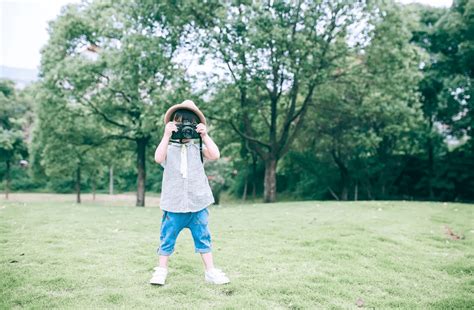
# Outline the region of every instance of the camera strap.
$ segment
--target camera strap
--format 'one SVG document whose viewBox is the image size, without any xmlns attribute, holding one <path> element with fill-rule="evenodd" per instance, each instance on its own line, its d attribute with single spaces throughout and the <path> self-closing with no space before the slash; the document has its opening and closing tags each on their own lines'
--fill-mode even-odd
<svg viewBox="0 0 474 310">
<path fill-rule="evenodd" d="M 201 161 L 203 164 L 203 160 L 202 145 L 202 139 L 203 138 L 199 137 L 200 145 L 200 153 Z"/>
</svg>

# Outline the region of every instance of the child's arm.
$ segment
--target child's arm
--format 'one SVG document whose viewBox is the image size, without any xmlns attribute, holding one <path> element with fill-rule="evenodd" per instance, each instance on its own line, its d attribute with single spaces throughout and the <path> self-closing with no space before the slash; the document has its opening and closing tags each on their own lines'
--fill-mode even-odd
<svg viewBox="0 0 474 310">
<path fill-rule="evenodd" d="M 203 141 L 207 149 L 203 149 L 203 153 L 207 160 L 216 160 L 220 158 L 220 152 L 216 144 L 215 143 L 207 133 L 207 130 L 205 125 L 201 123 L 197 125 L 196 131 L 200 134 Z"/>
<path fill-rule="evenodd" d="M 165 127 L 165 131 L 163 135 L 163 137 L 155 152 L 155 156 L 154 157 L 156 162 L 160 164 L 165 161 L 167 153 L 167 147 L 173 131 L 177 131 L 177 128 L 174 122 L 169 122 Z"/>
</svg>

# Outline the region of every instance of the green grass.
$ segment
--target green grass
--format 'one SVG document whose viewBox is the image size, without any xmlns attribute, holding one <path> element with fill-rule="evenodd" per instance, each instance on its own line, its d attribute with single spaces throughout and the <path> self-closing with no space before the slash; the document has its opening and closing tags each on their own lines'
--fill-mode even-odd
<svg viewBox="0 0 474 310">
<path fill-rule="evenodd" d="M 161 209 L 86 203 L 81 205 L 62 202 L 10 202 L 0 199 L 0 308 L 125 308 L 179 308 L 256 309 L 357 308 L 356 301 L 360 298 L 366 308 L 474 308 L 474 205 L 418 202 L 303 202 L 214 206 L 210 208 L 210 227 L 213 238 L 215 264 L 229 275 L 231 283 L 224 286 L 213 286 L 204 282 L 202 263 L 199 254 L 194 254 L 192 238 L 188 230 L 183 231 L 178 239 L 176 250 L 170 261 L 170 272 L 165 287 L 152 286 L 148 284 L 157 259 Z M 444 225 L 448 225 L 455 233 L 465 237 L 460 240 L 452 240 L 446 235 Z"/>
</svg>

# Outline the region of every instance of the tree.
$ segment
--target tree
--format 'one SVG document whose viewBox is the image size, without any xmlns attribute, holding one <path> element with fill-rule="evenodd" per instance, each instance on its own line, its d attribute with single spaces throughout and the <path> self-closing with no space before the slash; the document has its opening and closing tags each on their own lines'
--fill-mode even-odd
<svg viewBox="0 0 474 310">
<path fill-rule="evenodd" d="M 34 134 L 35 147 L 33 147 L 34 157 L 41 158 L 40 163 L 44 168 L 46 176 L 57 179 L 73 179 L 76 195 L 76 202 L 81 204 L 81 181 L 85 175 L 89 175 L 95 183 L 95 178 L 98 171 L 109 162 L 114 150 L 107 145 L 104 129 L 90 121 L 85 109 L 67 97 L 61 96 L 61 92 L 52 92 L 47 88 L 43 86 L 35 97 L 39 103 L 37 107 L 37 122 Z"/>
<path fill-rule="evenodd" d="M 474 135 L 474 102 L 473 98 L 474 60 L 474 2 L 471 0 L 455 0 L 450 10 L 439 19 L 432 34 L 433 40 L 436 43 L 430 49 L 431 52 L 436 53 L 438 60 L 437 69 L 444 74 L 444 86 L 441 94 L 443 105 L 440 113 L 443 123 L 447 125 L 447 133 L 459 138 L 468 138 L 474 151 L 474 145 L 473 141 Z"/>
<path fill-rule="evenodd" d="M 424 62 L 422 69 L 424 76 L 419 85 L 425 120 L 427 124 L 426 145 L 426 152 L 428 159 L 428 172 L 422 181 L 428 186 L 430 200 L 437 198 L 434 191 L 438 189 L 439 195 L 444 195 L 446 177 L 442 175 L 441 170 L 435 167 L 447 162 L 449 158 L 455 158 L 456 154 L 448 154 L 447 145 L 444 139 L 452 145 L 459 145 L 465 142 L 472 143 L 472 125 L 474 117 L 474 108 L 472 98 L 472 85 L 474 50 L 472 34 L 474 27 L 473 11 L 474 7 L 472 1 L 455 1 L 450 9 L 442 9 L 419 5 L 413 5 L 409 7 L 412 12 L 416 22 L 412 24 L 413 41 L 429 55 Z M 469 147 L 463 147 L 461 152 L 468 156 Z M 451 174 L 459 175 L 459 167 L 456 172 L 452 171 Z M 474 153 L 474 148 L 471 147 L 471 153 Z"/>
<path fill-rule="evenodd" d="M 350 50 L 347 40 L 350 26 L 365 19 L 366 2 L 348 1 L 281 1 L 253 4 L 243 1 L 237 1 L 218 5 L 214 3 L 194 10 L 197 24 L 201 25 L 205 30 L 203 47 L 226 66 L 230 82 L 235 85 L 238 99 L 231 106 L 215 110 L 215 114 L 224 115 L 220 118 L 214 118 L 230 125 L 262 160 L 265 164 L 264 191 L 264 202 L 272 202 L 276 200 L 276 170 L 278 162 L 288 151 L 292 143 L 302 126 L 309 107 L 316 95 L 315 91 L 318 85 L 339 78 L 335 65 L 338 59 L 346 56 Z M 209 13 L 209 18 L 202 18 Z"/>
<path fill-rule="evenodd" d="M 122 1 L 98 1 L 65 7 L 58 19 L 50 25 L 50 40 L 42 52 L 42 64 L 41 69 L 45 87 L 52 92 L 60 91 L 86 110 L 91 122 L 95 122 L 105 129 L 106 138 L 132 142 L 135 146 L 137 161 L 137 206 L 145 206 L 145 190 L 146 174 L 145 159 L 146 149 L 156 131 L 156 125 L 162 122 L 161 117 L 165 109 L 165 102 L 176 103 L 187 91 L 182 78 L 183 74 L 173 60 L 179 46 L 183 28 L 183 21 L 174 15 L 179 8 L 172 2 L 160 2 Z"/>
<path fill-rule="evenodd" d="M 304 171 L 314 178 L 325 178 L 328 190 L 335 199 L 345 200 L 349 199 L 350 189 L 354 187 L 353 198 L 358 199 L 359 191 L 365 190 L 365 196 L 370 199 L 387 197 L 394 183 L 403 170 L 403 160 L 399 160 L 400 155 L 411 154 L 416 150 L 416 134 L 419 130 L 422 119 L 417 90 L 417 83 L 421 77 L 418 67 L 420 57 L 416 47 L 410 43 L 411 34 L 408 30 L 400 7 L 392 4 L 378 7 L 367 22 L 368 33 L 366 42 L 360 49 L 341 59 L 337 63 L 341 76 L 337 81 L 320 85 L 316 90 L 319 95 L 310 106 L 308 119 L 296 144 L 301 155 L 292 154 L 292 158 L 299 158 Z M 331 161 L 339 173 L 337 183 L 328 167 L 320 167 Z M 316 180 L 307 184 L 323 183 Z M 311 161 L 320 163 L 311 165 Z M 327 171 L 325 176 L 321 171 Z"/>
<path fill-rule="evenodd" d="M 27 115 L 28 107 L 21 102 L 14 87 L 14 82 L 7 80 L 0 80 L 0 157 L 6 166 L 5 173 L 5 196 L 7 200 L 10 188 L 10 177 L 11 165 L 18 159 L 27 157 L 27 146 L 24 140 L 24 128 L 28 120 Z"/>
</svg>

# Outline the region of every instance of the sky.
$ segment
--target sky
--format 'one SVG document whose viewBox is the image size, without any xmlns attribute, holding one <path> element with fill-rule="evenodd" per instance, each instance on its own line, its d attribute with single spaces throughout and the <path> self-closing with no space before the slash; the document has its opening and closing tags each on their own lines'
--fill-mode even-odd
<svg viewBox="0 0 474 310">
<path fill-rule="evenodd" d="M 0 65 L 12 67 L 32 69 L 37 69 L 40 63 L 40 49 L 47 43 L 48 37 L 47 29 L 48 25 L 48 21 L 53 20 L 59 13 L 62 6 L 69 3 L 79 3 L 81 0 L 0 0 Z M 418 2 L 431 5 L 449 7 L 453 0 L 397 0 L 402 3 Z"/>
<path fill-rule="evenodd" d="M 47 43 L 48 37 L 47 29 L 48 25 L 48 21 L 54 19 L 59 13 L 62 6 L 69 3 L 79 2 L 81 1 L 61 0 L 0 0 L 0 65 L 23 68 L 36 69 L 40 63 L 40 48 Z"/>
</svg>

